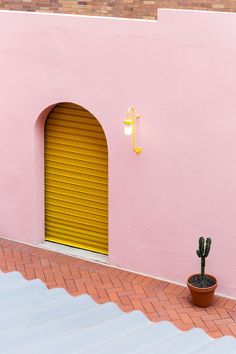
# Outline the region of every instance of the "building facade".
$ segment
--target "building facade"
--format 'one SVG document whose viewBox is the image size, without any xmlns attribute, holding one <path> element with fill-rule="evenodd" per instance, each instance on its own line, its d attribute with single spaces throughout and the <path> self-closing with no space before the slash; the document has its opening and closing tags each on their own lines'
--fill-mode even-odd
<svg viewBox="0 0 236 354">
<path fill-rule="evenodd" d="M 158 20 L 153 21 L 8 11 L 0 11 L 0 75 L 1 79 L 0 130 L 0 213 L 1 217 L 0 232 L 2 236 L 36 245 L 52 237 L 54 241 L 71 243 L 76 241 L 78 247 L 108 253 L 109 264 L 185 284 L 188 274 L 199 271 L 199 260 L 195 253 L 199 236 L 211 236 L 213 241 L 211 253 L 207 260 L 207 271 L 217 276 L 220 285 L 217 292 L 236 297 L 234 277 L 236 269 L 235 258 L 236 162 L 236 90 L 235 86 L 236 78 L 236 15 L 229 13 L 170 10 L 159 10 Z M 133 151 L 130 137 L 124 135 L 123 121 L 131 105 L 141 117 L 137 122 L 137 142 L 144 151 L 140 155 Z M 80 224 L 85 236 L 73 241 L 76 222 Z M 94 232 L 99 229 L 99 243 L 94 238 Z"/>
</svg>

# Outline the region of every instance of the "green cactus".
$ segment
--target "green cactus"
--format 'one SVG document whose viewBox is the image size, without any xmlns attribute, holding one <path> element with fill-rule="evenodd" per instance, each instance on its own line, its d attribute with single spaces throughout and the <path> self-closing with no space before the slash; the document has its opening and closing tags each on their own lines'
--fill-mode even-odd
<svg viewBox="0 0 236 354">
<path fill-rule="evenodd" d="M 205 275 L 205 259 L 209 254 L 211 246 L 211 239 L 209 238 L 206 239 L 206 242 L 204 237 L 200 237 L 199 240 L 199 246 L 198 250 L 196 250 L 197 255 L 201 258 L 201 277 L 203 278 Z"/>
</svg>

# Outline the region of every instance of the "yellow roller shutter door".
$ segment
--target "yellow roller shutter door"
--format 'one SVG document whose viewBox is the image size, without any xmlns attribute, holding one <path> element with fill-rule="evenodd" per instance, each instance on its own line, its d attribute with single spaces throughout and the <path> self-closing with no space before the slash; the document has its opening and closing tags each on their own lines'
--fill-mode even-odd
<svg viewBox="0 0 236 354">
<path fill-rule="evenodd" d="M 101 253 L 108 254 L 108 155 L 105 135 L 100 124 L 93 115 L 81 107 L 73 104 L 66 103 L 57 105 L 50 113 L 46 121 L 45 128 L 45 207 L 46 211 L 45 220 L 45 236 L 46 240 L 55 242 Z"/>
</svg>

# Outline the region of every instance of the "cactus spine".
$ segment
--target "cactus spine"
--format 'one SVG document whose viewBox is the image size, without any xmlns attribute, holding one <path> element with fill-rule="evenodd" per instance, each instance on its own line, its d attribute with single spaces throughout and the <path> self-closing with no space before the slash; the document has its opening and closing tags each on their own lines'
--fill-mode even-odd
<svg viewBox="0 0 236 354">
<path fill-rule="evenodd" d="M 209 255 L 211 244 L 211 239 L 209 238 L 205 239 L 204 237 L 200 237 L 199 240 L 199 246 L 198 250 L 196 250 L 197 255 L 201 258 L 201 277 L 203 278 L 205 275 L 205 258 Z"/>
</svg>

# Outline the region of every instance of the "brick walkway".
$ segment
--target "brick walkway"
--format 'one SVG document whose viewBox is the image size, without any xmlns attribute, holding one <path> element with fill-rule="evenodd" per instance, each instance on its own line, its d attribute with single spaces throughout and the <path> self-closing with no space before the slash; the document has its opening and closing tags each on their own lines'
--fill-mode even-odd
<svg viewBox="0 0 236 354">
<path fill-rule="evenodd" d="M 110 301 L 114 302 L 123 310 L 127 312 L 134 310 L 140 310 L 146 314 L 149 319 L 153 321 L 168 320 L 172 322 L 181 330 L 187 330 L 194 327 L 198 327 L 203 329 L 210 335 L 215 338 L 224 335 L 232 335 L 236 336 L 236 301 L 221 297 L 215 297 L 213 306 L 206 308 L 198 308 L 192 305 L 189 301 L 189 294 L 187 288 L 133 273 L 76 258 L 39 248 L 0 238 L 0 269 L 5 272 L 18 270 L 27 279 L 39 278 L 50 288 L 61 287 L 65 288 L 68 292 L 74 296 L 87 293 L 92 296 L 95 301 L 99 303 L 104 303 Z"/>
</svg>

